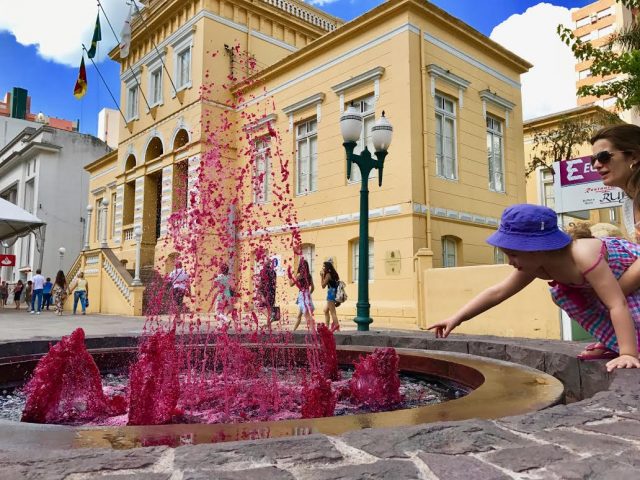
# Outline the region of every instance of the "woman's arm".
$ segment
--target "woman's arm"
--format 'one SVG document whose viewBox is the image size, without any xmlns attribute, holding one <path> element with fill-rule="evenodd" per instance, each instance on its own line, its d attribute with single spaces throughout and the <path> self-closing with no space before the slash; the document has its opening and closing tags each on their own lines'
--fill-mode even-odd
<svg viewBox="0 0 640 480">
<path fill-rule="evenodd" d="M 326 274 L 321 275 L 321 287 L 324 289 L 328 284 L 331 279 L 331 274 L 327 272 Z"/>
<path fill-rule="evenodd" d="M 516 270 L 501 282 L 483 291 L 461 308 L 459 311 L 449 318 L 433 325 L 428 328 L 430 330 L 435 330 L 436 337 L 441 338 L 447 337 L 451 331 L 463 322 L 468 320 L 484 312 L 506 300 L 521 290 L 535 279 L 536 277 L 531 274 Z"/>
<path fill-rule="evenodd" d="M 609 311 L 612 324 L 617 337 L 620 356 L 607 363 L 607 370 L 611 371 L 616 368 L 640 368 L 640 361 L 638 357 L 638 350 L 636 328 L 621 287 L 607 263 L 602 261 L 585 276 L 599 298 Z"/>
</svg>

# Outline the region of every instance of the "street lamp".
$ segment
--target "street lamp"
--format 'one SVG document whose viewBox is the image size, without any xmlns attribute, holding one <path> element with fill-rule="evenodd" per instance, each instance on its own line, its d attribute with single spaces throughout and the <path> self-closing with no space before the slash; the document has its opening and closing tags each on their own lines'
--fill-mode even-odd
<svg viewBox="0 0 640 480">
<path fill-rule="evenodd" d="M 363 120 L 361 115 L 352 104 L 343 114 L 340 119 L 341 131 L 344 141 L 343 145 L 346 151 L 347 171 L 347 179 L 351 178 L 352 162 L 359 167 L 361 174 L 360 205 L 359 232 L 358 293 L 355 322 L 359 331 L 368 331 L 370 325 L 373 321 L 370 315 L 368 273 L 369 269 L 368 214 L 368 185 L 369 173 L 374 168 L 378 169 L 378 182 L 381 187 L 384 163 L 392 137 L 392 127 L 386 118 L 384 110 L 372 129 L 372 138 L 376 160 L 365 145 L 360 154 L 355 154 L 354 150 L 362 132 Z"/>
<path fill-rule="evenodd" d="M 59 256 L 59 270 L 63 269 L 62 268 L 62 266 L 63 258 L 66 252 L 66 250 L 64 247 L 60 247 L 58 250 Z"/>
</svg>

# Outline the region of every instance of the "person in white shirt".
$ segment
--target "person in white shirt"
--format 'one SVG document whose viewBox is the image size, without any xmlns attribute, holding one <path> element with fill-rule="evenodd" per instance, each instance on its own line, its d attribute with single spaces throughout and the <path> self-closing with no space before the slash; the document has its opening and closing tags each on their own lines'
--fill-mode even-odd
<svg viewBox="0 0 640 480">
<path fill-rule="evenodd" d="M 31 314 L 35 313 L 39 315 L 41 312 L 43 297 L 43 291 L 44 287 L 45 279 L 41 274 L 41 270 L 37 268 L 36 273 L 32 278 L 33 286 L 33 290 L 31 300 Z M 35 305 L 37 301 L 37 311 L 34 309 Z"/>
<path fill-rule="evenodd" d="M 171 287 L 172 299 L 175 305 L 181 310 L 182 307 L 185 294 L 189 296 L 191 295 L 190 286 L 190 278 L 188 273 L 184 269 L 181 261 L 176 261 L 174 270 L 169 274 L 169 282 Z"/>
</svg>

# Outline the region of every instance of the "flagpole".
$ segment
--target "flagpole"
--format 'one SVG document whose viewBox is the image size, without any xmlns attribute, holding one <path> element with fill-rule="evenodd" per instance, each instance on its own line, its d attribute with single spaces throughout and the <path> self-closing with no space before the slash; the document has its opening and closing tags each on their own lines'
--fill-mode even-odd
<svg viewBox="0 0 640 480">
<path fill-rule="evenodd" d="M 138 80 L 137 76 L 132 67 L 130 67 L 131 72 L 141 94 L 149 110 L 151 110 L 150 105 Z M 120 40 L 117 35 L 100 1 L 101 0 L 97 0 L 98 5 L 102 11 L 104 16 L 107 21 L 110 28 L 117 42 L 120 43 Z"/>
<path fill-rule="evenodd" d="M 89 58 L 94 66 L 98 74 L 103 82 L 111 97 L 119 111 L 126 124 L 128 123 L 126 118 L 121 110 L 119 105 L 111 91 L 107 83 L 102 75 L 99 70 L 96 64 L 92 58 Z M 87 50 L 84 44 L 82 44 L 82 47 L 85 52 L 87 52 Z"/>
<path fill-rule="evenodd" d="M 168 70 L 160 52 L 155 42 L 151 36 L 150 40 L 155 49 L 161 63 L 170 81 L 174 91 L 175 95 L 178 99 L 182 105 L 182 102 L 177 94 L 177 89 L 171 76 Z M 146 21 L 135 1 L 136 0 L 132 0 L 131 4 L 132 3 L 136 10 L 136 13 L 140 16 L 142 20 L 146 26 Z"/>
</svg>

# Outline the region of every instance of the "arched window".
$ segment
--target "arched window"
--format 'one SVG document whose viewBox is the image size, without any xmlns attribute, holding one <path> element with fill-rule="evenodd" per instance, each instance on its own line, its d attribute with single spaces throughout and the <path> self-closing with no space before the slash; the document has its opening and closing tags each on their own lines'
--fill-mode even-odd
<svg viewBox="0 0 640 480">
<path fill-rule="evenodd" d="M 158 137 L 154 137 L 149 143 L 145 155 L 145 162 L 148 162 L 162 155 L 163 153 L 163 147 L 161 139 Z"/>
<path fill-rule="evenodd" d="M 173 146 L 173 150 L 175 150 L 179 149 L 184 146 L 189 142 L 189 136 L 188 132 L 184 129 L 180 129 L 176 134 L 174 138 Z"/>
<path fill-rule="evenodd" d="M 458 262 L 458 238 L 451 236 L 443 236 L 441 240 L 442 242 L 442 266 L 446 268 L 451 267 L 456 267 Z"/>
<path fill-rule="evenodd" d="M 134 155 L 130 154 L 127 158 L 125 164 L 125 171 L 128 171 L 134 169 L 136 165 L 136 159 Z"/>
</svg>

